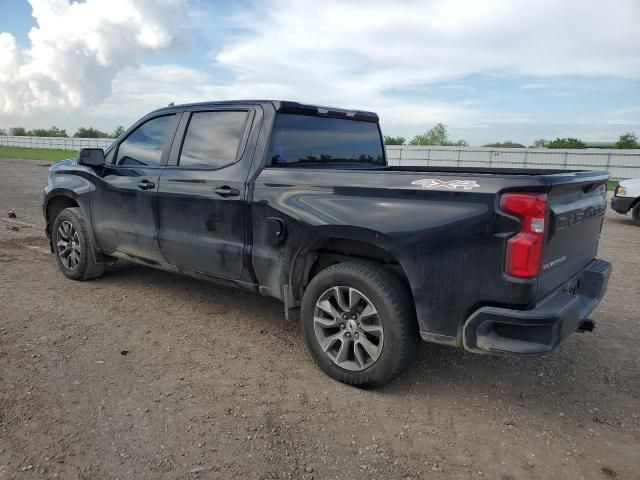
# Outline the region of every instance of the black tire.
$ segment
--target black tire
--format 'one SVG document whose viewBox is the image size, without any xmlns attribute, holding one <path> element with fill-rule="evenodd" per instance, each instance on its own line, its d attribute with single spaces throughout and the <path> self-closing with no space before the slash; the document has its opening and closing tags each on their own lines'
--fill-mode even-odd
<svg viewBox="0 0 640 480">
<path fill-rule="evenodd" d="M 640 226 L 640 202 L 639 202 L 633 207 L 632 212 L 632 217 L 633 221 L 636 225 Z"/>
<path fill-rule="evenodd" d="M 413 304 L 410 294 L 397 276 L 374 264 L 349 261 L 333 265 L 321 271 L 312 279 L 304 293 L 301 309 L 301 321 L 305 341 L 316 363 L 329 376 L 341 382 L 362 388 L 373 388 L 388 382 L 402 374 L 414 361 L 419 341 L 419 333 Z M 333 287 L 351 288 L 364 295 L 377 312 L 375 321 L 382 326 L 384 342 L 380 342 L 378 359 L 367 358 L 374 363 L 364 368 L 356 371 L 342 367 L 324 351 L 317 333 L 315 317 L 317 305 Z M 339 327 L 332 327 L 338 332 L 347 331 L 341 322 Z M 366 364 L 356 360 L 361 366 Z M 357 335 L 353 333 L 354 342 Z M 358 349 L 352 344 L 352 349 Z"/>
<path fill-rule="evenodd" d="M 73 280 L 81 281 L 88 280 L 100 277 L 104 272 L 104 265 L 95 262 L 95 252 L 85 223 L 79 207 L 63 209 L 54 220 L 51 232 L 53 248 L 57 264 L 59 268 L 65 276 Z M 79 250 L 74 250 L 74 260 L 70 265 L 65 263 L 71 260 L 61 258 L 61 252 L 68 251 L 60 243 L 66 241 L 63 234 L 65 227 L 68 228 L 69 224 L 73 227 L 74 235 L 68 236 L 71 241 L 79 243 Z M 62 227 L 63 232 L 59 232 Z"/>
</svg>

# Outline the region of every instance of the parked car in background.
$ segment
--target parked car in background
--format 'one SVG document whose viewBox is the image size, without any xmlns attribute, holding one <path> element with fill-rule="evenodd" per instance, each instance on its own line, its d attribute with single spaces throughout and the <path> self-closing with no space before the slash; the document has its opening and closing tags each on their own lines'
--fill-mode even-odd
<svg viewBox="0 0 640 480">
<path fill-rule="evenodd" d="M 614 192 L 614 195 L 611 200 L 611 208 L 618 213 L 627 215 L 631 211 L 632 218 L 635 224 L 640 226 L 640 179 L 630 179 L 620 181 Z"/>
<path fill-rule="evenodd" d="M 105 264 L 117 258 L 173 272 L 220 281 L 282 300 L 286 318 L 300 320 L 305 340 L 317 364 L 331 377 L 359 387 L 374 387 L 394 378 L 411 365 L 420 339 L 486 354 L 534 355 L 549 352 L 571 333 L 594 328 L 589 316 L 604 294 L 610 273 L 610 263 L 596 258 L 606 201 L 607 172 L 502 168 L 389 167 L 376 113 L 277 101 L 241 101 L 172 106 L 153 112 L 136 123 L 106 149 L 83 149 L 77 158 L 52 165 L 44 195 L 46 230 L 60 270 L 74 281 L 100 277 Z"/>
</svg>

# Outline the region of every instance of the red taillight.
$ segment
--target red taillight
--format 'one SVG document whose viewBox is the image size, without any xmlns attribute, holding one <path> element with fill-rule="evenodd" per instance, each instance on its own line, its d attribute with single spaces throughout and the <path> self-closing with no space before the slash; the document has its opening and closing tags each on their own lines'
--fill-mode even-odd
<svg viewBox="0 0 640 480">
<path fill-rule="evenodd" d="M 519 193 L 506 193 L 501 196 L 500 207 L 505 212 L 518 216 L 521 221 L 521 231 L 507 242 L 505 272 L 509 275 L 522 278 L 531 278 L 537 276 L 540 271 L 544 238 L 547 203 L 547 194 Z"/>
</svg>

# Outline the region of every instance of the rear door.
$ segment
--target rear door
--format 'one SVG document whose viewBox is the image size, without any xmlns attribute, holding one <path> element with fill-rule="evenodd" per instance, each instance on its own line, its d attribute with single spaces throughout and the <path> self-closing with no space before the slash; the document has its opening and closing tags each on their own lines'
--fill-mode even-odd
<svg viewBox="0 0 640 480">
<path fill-rule="evenodd" d="M 178 114 L 165 114 L 148 119 L 135 128 L 116 147 L 115 153 L 108 156 L 111 160 L 99 173 L 101 180 L 97 185 L 99 191 L 92 196 L 91 205 L 92 220 L 96 240 L 101 248 L 108 251 L 121 252 L 138 258 L 160 263 L 165 262 L 157 242 L 158 229 L 157 218 L 157 191 L 161 169 L 167 158 L 179 118 Z"/>
<path fill-rule="evenodd" d="M 242 273 L 245 242 L 245 223 L 247 212 L 246 197 L 247 193 L 246 182 L 251 153 L 245 149 L 254 114 L 252 109 L 233 108 L 225 109 L 185 112 L 174 143 L 169 164 L 162 172 L 158 193 L 159 245 L 164 256 L 170 264 L 207 274 L 232 279 L 239 279 Z"/>
<path fill-rule="evenodd" d="M 538 283 L 538 298 L 542 298 L 551 291 L 561 285 L 577 273 L 596 257 L 600 235 L 606 207 L 606 178 L 599 178 L 595 175 L 586 174 L 584 180 L 577 178 L 572 182 L 553 184 L 548 193 L 549 211 L 548 232 L 543 252 L 541 272 Z"/>
</svg>

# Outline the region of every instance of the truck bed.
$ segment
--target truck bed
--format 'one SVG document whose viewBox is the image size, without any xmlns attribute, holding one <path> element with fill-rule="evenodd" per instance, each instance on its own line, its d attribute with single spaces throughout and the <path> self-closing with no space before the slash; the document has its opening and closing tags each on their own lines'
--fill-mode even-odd
<svg viewBox="0 0 640 480">
<path fill-rule="evenodd" d="M 384 170 L 391 171 L 422 172 L 467 174 L 486 175 L 501 175 L 534 176 L 541 176 L 565 174 L 590 173 L 590 172 L 582 170 L 546 169 L 522 168 L 477 167 L 451 167 L 429 166 L 389 166 Z"/>
</svg>

